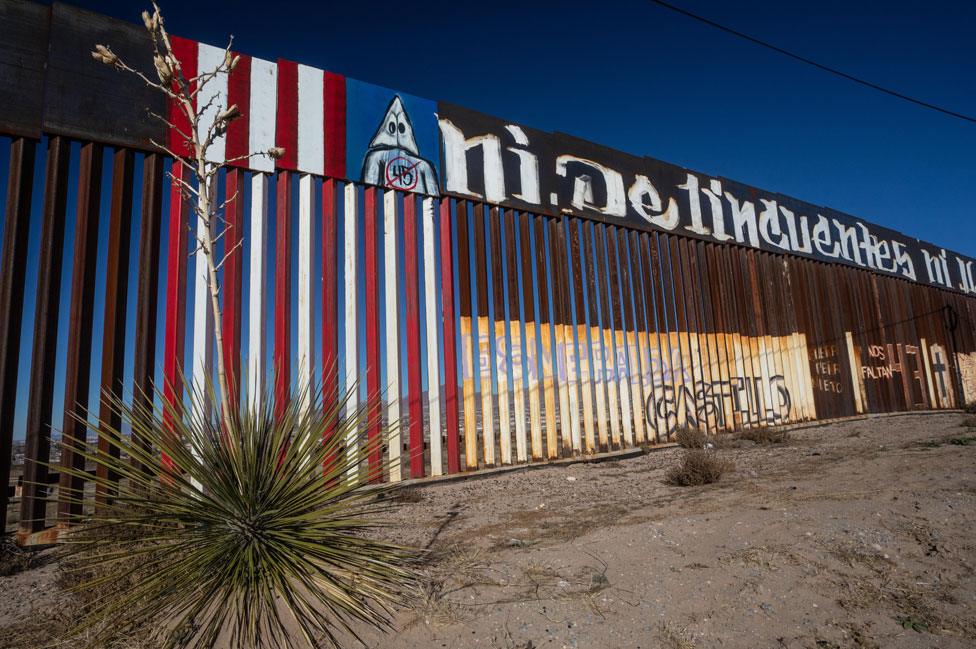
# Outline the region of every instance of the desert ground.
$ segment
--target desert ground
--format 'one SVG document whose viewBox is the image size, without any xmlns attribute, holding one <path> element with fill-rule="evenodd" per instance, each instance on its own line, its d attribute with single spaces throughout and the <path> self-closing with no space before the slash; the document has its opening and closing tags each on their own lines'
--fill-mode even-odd
<svg viewBox="0 0 976 649">
<path fill-rule="evenodd" d="M 664 483 L 665 471 L 680 460 L 682 449 L 667 448 L 628 458 L 527 469 L 480 478 L 410 487 L 392 496 L 389 536 L 430 551 L 425 584 L 418 592 L 405 593 L 391 634 L 363 631 L 367 647 L 412 649 L 485 647 L 490 649 L 759 647 L 808 648 L 975 647 L 976 636 L 976 430 L 962 425 L 971 415 L 948 413 L 879 417 L 793 430 L 785 443 L 766 446 L 744 441 L 723 442 L 714 453 L 735 465 L 716 485 L 678 488 Z M 37 647 L 61 623 L 56 564 L 38 556 L 37 567 L 0 580 L 0 647 Z"/>
</svg>

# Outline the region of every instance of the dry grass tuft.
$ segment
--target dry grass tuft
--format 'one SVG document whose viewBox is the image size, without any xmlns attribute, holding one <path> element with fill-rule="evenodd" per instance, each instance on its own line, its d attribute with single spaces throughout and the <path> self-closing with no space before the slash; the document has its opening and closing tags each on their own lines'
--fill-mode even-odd
<svg viewBox="0 0 976 649">
<path fill-rule="evenodd" d="M 416 504 L 424 501 L 424 495 L 421 489 L 416 487 L 400 487 L 392 490 L 388 493 L 380 497 L 394 503 Z"/>
<path fill-rule="evenodd" d="M 738 433 L 738 438 L 751 441 L 759 445 L 768 445 L 784 443 L 789 439 L 789 433 L 785 430 L 781 430 L 765 427 L 748 429 Z"/>
<path fill-rule="evenodd" d="M 111 567 L 83 567 L 70 557 L 64 557 L 63 553 L 46 555 L 52 560 L 56 560 L 53 603 L 44 605 L 36 614 L 27 615 L 13 622 L 0 624 L 0 645 L 6 649 L 73 649 L 91 645 L 105 623 L 77 635 L 70 632 L 80 619 L 84 619 L 107 598 L 111 597 L 123 590 L 139 577 L 139 570 L 132 575 L 120 577 L 119 571 Z M 109 639 L 96 645 L 101 649 L 165 649 L 164 642 L 151 637 L 151 629 L 141 627 L 123 637 Z M 32 561 L 30 568 L 36 568 L 44 559 Z M 97 581 L 97 585 L 86 587 Z"/>
<path fill-rule="evenodd" d="M 663 622 L 659 628 L 659 634 L 661 642 L 661 647 L 665 649 L 695 649 L 696 646 L 686 627 L 681 627 L 671 622 Z"/>
<path fill-rule="evenodd" d="M 680 446 L 687 449 L 700 449 L 704 448 L 709 439 L 708 435 L 700 429 L 688 426 L 681 426 L 675 430 L 673 434 L 675 442 Z"/>
<path fill-rule="evenodd" d="M 0 540 L 0 577 L 15 575 L 36 566 L 36 552 L 24 549 L 18 546 L 8 537 L 2 537 Z"/>
<path fill-rule="evenodd" d="M 689 449 L 684 453 L 681 463 L 670 468 L 666 475 L 666 483 L 677 486 L 694 486 L 710 484 L 718 481 L 725 472 L 732 470 L 733 463 L 717 458 L 714 452 L 701 449 Z"/>
</svg>

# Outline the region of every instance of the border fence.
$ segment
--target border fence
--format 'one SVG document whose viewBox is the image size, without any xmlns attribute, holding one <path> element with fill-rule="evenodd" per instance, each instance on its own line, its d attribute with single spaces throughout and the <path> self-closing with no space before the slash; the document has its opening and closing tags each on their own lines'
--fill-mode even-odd
<svg viewBox="0 0 976 649">
<path fill-rule="evenodd" d="M 151 54 L 143 28 L 63 5 L 0 0 L 0 152 L 7 151 L 0 289 L 0 481 L 5 487 L 0 521 L 28 540 L 78 512 L 55 494 L 83 486 L 41 462 L 80 467 L 82 459 L 53 442 L 86 438 L 80 419 L 111 416 L 98 397 L 152 398 L 152 385 L 166 385 L 164 399 L 180 401 L 183 377 L 197 382 L 212 374 L 215 353 L 227 359 L 236 394 L 285 396 L 297 385 L 316 381 L 328 397 L 361 380 L 360 395 L 382 393 L 385 418 L 402 423 L 384 449 L 389 468 L 382 479 L 396 481 L 666 442 L 679 425 L 717 432 L 868 413 L 954 408 L 976 399 L 976 308 L 973 260 L 853 217 L 729 181 L 389 90 L 295 63 L 247 58 L 214 88 L 218 105 L 238 104 L 246 117 L 233 123 L 214 153 L 220 163 L 254 150 L 283 145 L 283 159 L 231 162 L 220 178 L 228 229 L 222 249 L 238 249 L 221 271 L 224 348 L 212 350 L 204 271 L 191 254 L 195 219 L 167 174 L 180 169 L 150 144 L 168 135 L 149 113 L 172 114 L 144 84 L 91 61 L 91 46 L 103 42 L 132 64 L 151 71 Z M 212 66 L 224 50 L 176 38 L 177 53 L 188 76 Z"/>
</svg>

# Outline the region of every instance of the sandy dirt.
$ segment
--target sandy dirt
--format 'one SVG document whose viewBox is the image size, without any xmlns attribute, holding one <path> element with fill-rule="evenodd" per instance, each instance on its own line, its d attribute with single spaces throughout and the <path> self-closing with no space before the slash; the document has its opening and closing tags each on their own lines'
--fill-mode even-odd
<svg viewBox="0 0 976 649">
<path fill-rule="evenodd" d="M 742 442 L 715 452 L 736 465 L 717 485 L 678 488 L 664 484 L 664 473 L 681 458 L 681 449 L 660 450 L 630 459 L 533 469 L 473 480 L 411 488 L 397 495 L 390 534 L 402 542 L 427 547 L 433 555 L 425 588 L 404 598 L 395 635 L 366 632 L 367 646 L 399 648 L 637 648 L 744 647 L 829 648 L 976 647 L 976 432 L 960 426 L 965 414 L 934 414 L 877 418 L 793 431 L 787 444 L 766 447 Z M 57 596 L 50 593 L 55 567 L 48 565 L 0 580 L 0 646 L 22 646 L 1 628 L 49 613 Z"/>
</svg>

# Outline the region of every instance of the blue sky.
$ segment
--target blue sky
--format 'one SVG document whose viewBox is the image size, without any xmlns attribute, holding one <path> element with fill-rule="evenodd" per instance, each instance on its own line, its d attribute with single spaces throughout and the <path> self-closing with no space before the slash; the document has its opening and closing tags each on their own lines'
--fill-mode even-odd
<svg viewBox="0 0 976 649">
<path fill-rule="evenodd" d="M 268 59 L 284 57 L 430 99 L 449 101 L 545 130 L 562 131 L 635 154 L 650 156 L 843 211 L 976 257 L 971 191 L 976 185 L 976 126 L 891 98 L 791 60 L 641 0 L 605 2 L 422 2 L 293 2 L 276 5 L 269 11 L 222 0 L 162 3 L 172 32 L 219 44 L 232 32 L 239 50 Z M 976 114 L 976 83 L 972 82 L 976 48 L 976 4 L 958 1 L 909 2 L 853 3 L 828 0 L 819 3 L 674 1 L 680 6 L 823 63 L 960 112 Z M 77 5 L 137 22 L 139 5 L 128 0 L 101 0 Z"/>
</svg>

